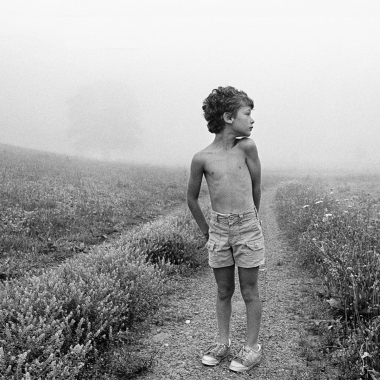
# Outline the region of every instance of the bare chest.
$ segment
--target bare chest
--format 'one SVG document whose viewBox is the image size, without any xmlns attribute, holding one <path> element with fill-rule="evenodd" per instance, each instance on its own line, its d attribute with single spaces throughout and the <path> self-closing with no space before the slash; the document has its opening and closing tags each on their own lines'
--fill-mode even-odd
<svg viewBox="0 0 380 380">
<path fill-rule="evenodd" d="M 226 179 L 227 180 L 234 180 L 244 177 L 249 174 L 247 165 L 245 160 L 245 156 L 239 152 L 232 154 L 215 154 L 210 156 L 206 163 L 205 168 L 206 177 L 210 179 L 218 181 Z"/>
</svg>

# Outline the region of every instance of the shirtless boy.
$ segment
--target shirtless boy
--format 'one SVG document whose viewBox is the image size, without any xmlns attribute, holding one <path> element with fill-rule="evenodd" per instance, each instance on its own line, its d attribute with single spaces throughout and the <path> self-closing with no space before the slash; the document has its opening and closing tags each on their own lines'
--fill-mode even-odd
<svg viewBox="0 0 380 380">
<path fill-rule="evenodd" d="M 231 311 L 231 299 L 235 289 L 235 263 L 238 268 L 241 293 L 246 306 L 247 322 L 246 341 L 232 361 L 229 368 L 234 371 L 241 372 L 249 370 L 260 362 L 262 350 L 258 339 L 262 310 L 259 296 L 258 281 L 259 266 L 264 264 L 264 241 L 258 216 L 261 194 L 261 167 L 256 145 L 250 138 L 254 121 L 250 115 L 254 107 L 253 102 L 246 93 L 229 86 L 216 89 L 203 101 L 204 116 L 208 124 L 209 131 L 216 134 L 213 142 L 193 157 L 187 195 L 188 205 L 200 229 L 206 238 L 209 257 L 209 264 L 213 270 L 217 286 L 216 310 L 218 323 L 219 339 L 207 351 L 201 360 L 203 364 L 212 366 L 216 365 L 230 354 L 231 342 L 229 336 L 229 330 Z M 209 189 L 212 210 L 209 224 L 206 220 L 198 202 L 203 174 Z"/>
</svg>

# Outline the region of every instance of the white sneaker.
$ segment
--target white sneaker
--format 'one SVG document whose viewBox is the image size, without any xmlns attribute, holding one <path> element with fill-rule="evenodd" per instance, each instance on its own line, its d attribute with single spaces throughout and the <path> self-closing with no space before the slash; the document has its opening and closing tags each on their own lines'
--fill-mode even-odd
<svg viewBox="0 0 380 380">
<path fill-rule="evenodd" d="M 209 347 L 208 349 L 202 358 L 202 363 L 206 365 L 213 366 L 217 365 L 218 364 L 225 358 L 229 355 L 230 351 L 231 342 L 229 339 L 229 345 L 224 344 L 220 343 L 216 343 Z"/>
<path fill-rule="evenodd" d="M 230 365 L 229 369 L 236 372 L 244 372 L 249 370 L 256 365 L 260 363 L 261 359 L 262 353 L 261 345 L 259 344 L 257 350 L 247 348 L 244 346 L 240 349 L 238 353 L 232 361 Z"/>
</svg>

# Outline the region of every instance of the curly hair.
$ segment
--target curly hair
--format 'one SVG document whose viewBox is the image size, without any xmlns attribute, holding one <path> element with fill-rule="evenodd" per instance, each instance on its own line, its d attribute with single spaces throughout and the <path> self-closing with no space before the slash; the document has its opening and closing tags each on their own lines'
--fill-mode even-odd
<svg viewBox="0 0 380 380">
<path fill-rule="evenodd" d="M 226 87 L 219 87 L 213 90 L 209 96 L 204 100 L 202 108 L 204 112 L 204 117 L 208 123 L 207 125 L 210 133 L 219 133 L 224 128 L 225 122 L 223 116 L 225 112 L 229 113 L 234 118 L 239 108 L 243 106 L 250 106 L 253 110 L 254 106 L 253 100 L 243 91 L 240 91 L 230 85 Z"/>
</svg>

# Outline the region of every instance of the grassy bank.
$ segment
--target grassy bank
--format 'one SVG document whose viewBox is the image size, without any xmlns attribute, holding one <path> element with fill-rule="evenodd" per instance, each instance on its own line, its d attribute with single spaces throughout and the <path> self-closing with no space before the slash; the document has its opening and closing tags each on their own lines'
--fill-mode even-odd
<svg viewBox="0 0 380 380">
<path fill-rule="evenodd" d="M 299 261 L 312 270 L 323 280 L 324 288 L 323 296 L 332 308 L 335 316 L 334 321 L 327 321 L 321 332 L 327 336 L 328 346 L 324 347 L 326 353 L 340 368 L 342 379 L 367 379 L 371 380 L 380 378 L 380 254 L 380 199 L 378 194 L 353 185 L 355 179 L 350 177 L 351 185 L 347 180 L 343 183 L 306 180 L 289 182 L 283 185 L 277 192 L 277 205 L 280 223 L 299 252 Z M 361 181 L 357 180 L 356 185 Z"/>
<path fill-rule="evenodd" d="M 108 245 L 101 246 L 89 255 L 81 254 L 67 261 L 57 268 L 48 270 L 40 276 L 30 276 L 6 282 L 0 288 L 1 309 L 0 314 L 0 324 L 2 328 L 0 335 L 0 375 L 5 379 L 64 379 L 89 378 L 96 372 L 97 379 L 101 377 L 102 369 L 94 364 L 98 361 L 103 362 L 103 370 L 112 371 L 104 361 L 105 352 L 118 344 L 126 345 L 133 334 L 133 328 L 147 318 L 159 308 L 162 299 L 170 288 L 170 282 L 173 274 L 187 272 L 201 265 L 203 261 L 201 253 L 202 239 L 189 213 L 183 210 L 181 213 L 161 218 L 146 225 L 136 227 L 128 234 Z M 124 375 L 129 375 L 136 370 L 136 363 L 130 362 L 124 369 Z"/>
</svg>

